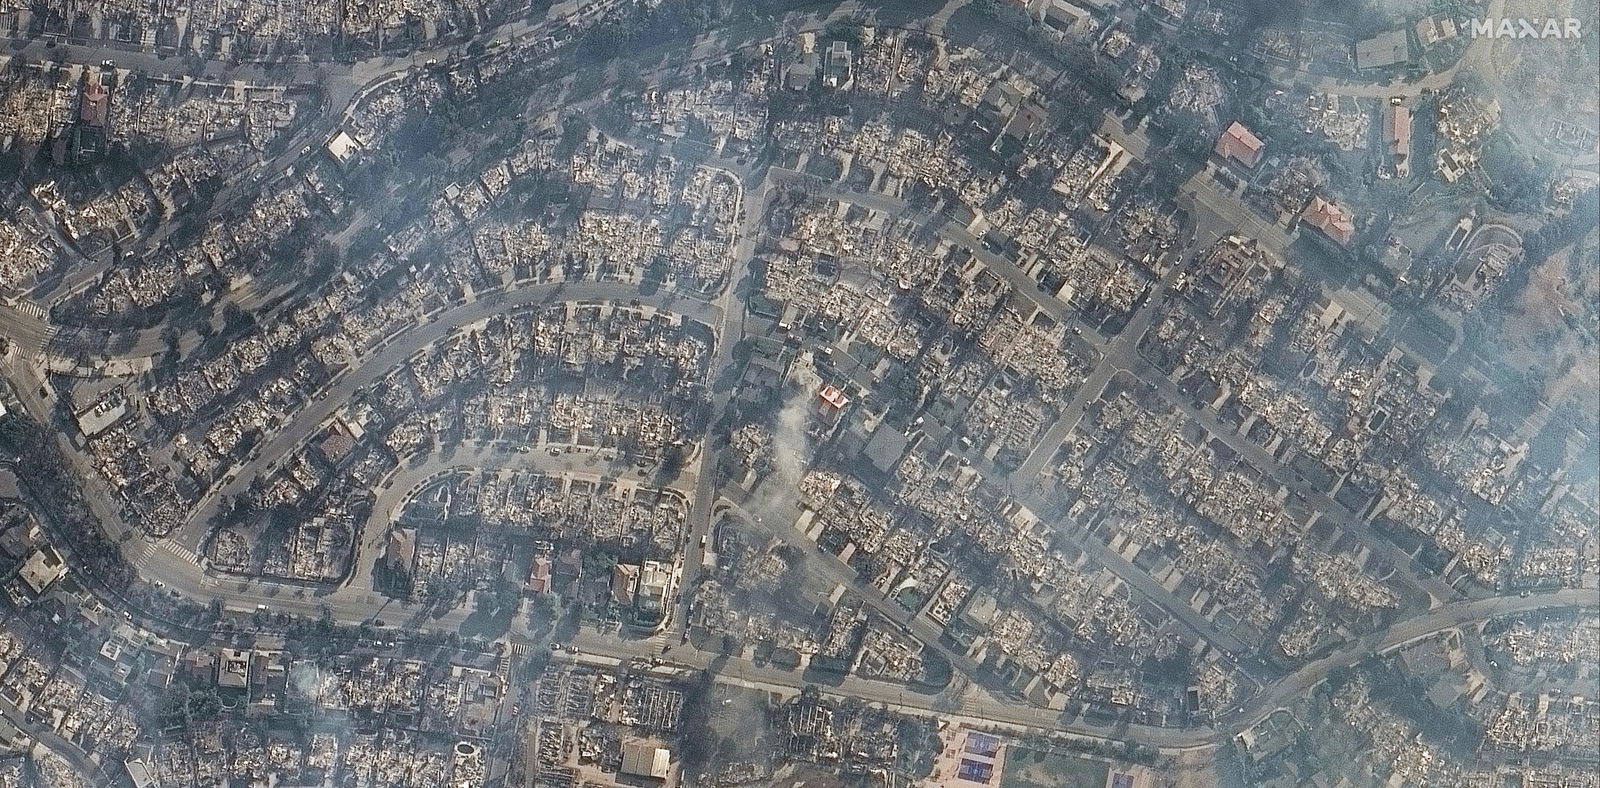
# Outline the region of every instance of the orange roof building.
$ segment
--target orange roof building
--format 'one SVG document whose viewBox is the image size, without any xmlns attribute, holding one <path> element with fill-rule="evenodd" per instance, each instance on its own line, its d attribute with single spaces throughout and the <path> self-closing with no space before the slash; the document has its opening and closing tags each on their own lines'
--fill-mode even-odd
<svg viewBox="0 0 1600 788">
<path fill-rule="evenodd" d="M 611 593 L 613 602 L 620 606 L 627 607 L 633 605 L 637 592 L 639 580 L 640 566 L 633 564 L 627 564 L 619 563 L 614 566 L 611 581 Z"/>
<path fill-rule="evenodd" d="M 1411 119 L 1408 107 L 1398 105 L 1391 105 L 1385 108 L 1383 132 L 1386 151 L 1397 174 L 1403 177 L 1409 174 L 1409 158 L 1411 151 Z"/>
<path fill-rule="evenodd" d="M 416 534 L 414 530 L 401 528 L 390 532 L 388 539 L 384 560 L 386 565 L 391 571 L 409 573 L 415 560 L 416 546 Z"/>
<path fill-rule="evenodd" d="M 109 101 L 109 94 L 97 79 L 92 79 L 83 94 L 80 115 L 81 120 L 95 128 L 103 128 L 106 124 Z"/>
<path fill-rule="evenodd" d="M 552 564 L 549 558 L 541 555 L 535 558 L 528 583 L 528 589 L 531 593 L 540 594 L 550 592 L 552 585 Z"/>
<path fill-rule="evenodd" d="M 842 390 L 832 385 L 827 385 L 819 393 L 820 398 L 826 403 L 835 409 L 841 410 L 850 403 L 850 399 L 846 396 Z"/>
<path fill-rule="evenodd" d="M 1254 168 L 1259 162 L 1264 150 L 1264 143 L 1239 122 L 1235 121 L 1218 139 L 1214 147 L 1214 153 L 1221 158 L 1234 161 L 1246 168 Z"/>
<path fill-rule="evenodd" d="M 1355 229 L 1353 216 L 1346 210 L 1320 197 L 1316 197 L 1301 213 L 1301 219 L 1341 246 L 1348 246 L 1354 241 Z"/>
</svg>

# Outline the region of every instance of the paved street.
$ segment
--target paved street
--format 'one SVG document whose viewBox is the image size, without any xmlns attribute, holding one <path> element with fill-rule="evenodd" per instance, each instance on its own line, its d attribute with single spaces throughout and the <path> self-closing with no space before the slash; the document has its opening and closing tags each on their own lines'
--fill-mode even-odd
<svg viewBox="0 0 1600 788">
<path fill-rule="evenodd" d="M 1233 229 L 1234 221 L 1206 210 L 1217 200 L 1236 206 L 1229 216 L 1244 210 L 1220 193 L 1197 187 L 1193 193 L 1210 201 L 1196 204 L 1197 246 L 1173 251 L 1174 264 L 1166 271 L 1119 334 L 1107 341 L 1088 329 L 1075 336 L 1095 349 L 1100 361 L 1063 410 L 1063 417 L 1051 427 L 1021 469 L 1003 478 L 997 473 L 988 474 L 1037 512 L 1054 508 L 1035 490 L 1039 472 L 1114 374 L 1124 372 L 1153 386 L 1169 403 L 1209 430 L 1226 445 L 1249 458 L 1293 490 L 1304 483 L 1253 442 L 1218 423 L 1214 415 L 1194 406 L 1167 376 L 1137 354 L 1138 343 L 1149 326 L 1167 290 L 1192 254 Z M 1198 636 L 1240 659 L 1253 650 L 1247 643 L 1219 628 L 1124 557 L 1094 537 L 1070 536 L 1073 543 L 1146 597 L 1155 600 Z M 1068 325 L 1077 324 L 1069 305 L 1040 290 L 1037 282 L 1009 260 L 988 250 L 979 239 L 951 220 L 937 225 L 938 235 L 959 246 L 1008 283 L 1051 320 Z M 1313 503 L 1333 506 L 1325 515 L 1384 556 L 1397 551 L 1324 494 L 1309 490 L 1306 497 Z M 894 214 L 908 210 L 904 201 L 879 193 L 864 193 L 807 184 L 816 195 Z M 1453 595 L 1440 580 L 1423 578 L 1402 553 L 1397 571 L 1416 593 L 1428 588 L 1429 598 L 1449 599 Z M 1148 150 L 1147 143 L 1132 142 L 1129 149 Z M 1288 241 L 1279 231 L 1274 237 L 1280 244 Z"/>
<path fill-rule="evenodd" d="M 530 446 L 528 452 L 508 445 L 467 443 L 446 453 L 435 452 L 421 458 L 409 458 L 375 490 L 376 496 L 371 511 L 357 540 L 354 568 L 343 585 L 360 590 L 370 585 L 374 567 L 383 552 L 386 536 L 408 502 L 427 483 L 451 471 L 481 470 L 486 472 L 519 471 L 586 479 L 592 481 L 606 477 L 619 478 L 652 486 L 662 486 L 681 491 L 693 490 L 697 483 L 696 473 L 685 471 L 663 485 L 651 474 L 643 473 L 630 464 L 604 461 L 595 452 L 567 450 L 558 455 L 550 455 L 544 446 Z"/>
<path fill-rule="evenodd" d="M 731 382 L 719 379 L 724 371 L 733 369 L 734 350 L 744 338 L 745 309 L 737 293 L 749 272 L 759 234 L 758 229 L 767 209 L 771 186 L 769 182 L 749 184 L 737 174 L 728 172 L 741 185 L 739 223 L 728 276 L 716 306 L 719 319 L 705 322 L 716 329 L 717 345 L 708 368 L 711 401 L 709 424 L 718 425 L 725 417 L 735 389 Z M 692 594 L 688 593 L 705 564 L 714 517 L 712 509 L 717 489 L 717 470 L 709 432 L 702 440 L 700 450 L 695 460 L 695 482 L 690 492 L 689 529 L 680 565 L 681 586 L 666 629 L 673 639 L 682 639 L 686 630 Z"/>
<path fill-rule="evenodd" d="M 205 527 L 222 502 L 243 493 L 252 481 L 267 474 L 303 444 L 328 418 L 357 399 L 359 393 L 416 352 L 470 325 L 496 315 L 530 306 L 568 302 L 626 302 L 633 301 L 709 325 L 716 325 L 721 315 L 720 307 L 688 296 L 667 292 L 647 297 L 641 295 L 633 285 L 615 282 L 552 282 L 523 286 L 505 293 L 486 294 L 474 302 L 453 307 L 425 319 L 388 339 L 380 348 L 360 358 L 356 366 L 340 374 L 334 382 L 319 392 L 297 413 L 295 418 L 272 435 L 230 474 L 231 480 L 212 488 L 194 509 L 188 525 L 178 537 L 186 548 L 197 551 L 205 532 Z"/>
<path fill-rule="evenodd" d="M 1137 349 L 1193 255 L 1227 233 L 1241 231 L 1282 256 L 1297 235 L 1263 218 L 1203 172 L 1179 186 L 1179 199 L 1196 226 L 1191 242 L 1173 251 L 1122 329 L 1110 337 L 1080 324 L 1073 308 L 1040 288 L 1033 277 L 946 216 L 930 217 L 932 233 L 969 253 L 1050 319 L 1075 328 L 1068 341 L 1092 353 L 1092 367 L 1017 470 L 1003 474 L 985 458 L 971 457 L 973 468 L 1039 514 L 1056 508 L 1039 489 L 1052 457 L 1119 373 L 1145 382 L 1170 406 L 1249 466 L 1393 568 L 1390 578 L 1405 600 L 1399 622 L 1343 644 L 1294 670 L 1268 664 L 1253 645 L 1217 624 L 1120 553 L 1074 523 L 1060 523 L 1061 538 L 1162 609 L 1181 627 L 1266 684 L 1239 710 L 1209 727 L 1173 728 L 1066 717 L 965 680 L 985 675 L 982 665 L 945 642 L 937 624 L 885 596 L 834 556 L 808 551 L 806 561 L 829 590 L 840 585 L 951 664 L 957 680 L 945 691 L 924 693 L 900 685 L 848 676 L 834 679 L 702 651 L 688 637 L 690 594 L 680 593 L 664 632 L 638 640 L 584 631 L 558 658 L 595 663 L 658 655 L 668 668 L 713 670 L 718 681 L 789 696 L 808 684 L 906 712 L 1027 733 L 1059 732 L 1095 740 L 1134 741 L 1172 751 L 1208 747 L 1306 694 L 1332 672 L 1437 633 L 1518 612 L 1598 606 L 1594 589 L 1470 599 L 1406 555 L 1361 517 L 1191 398 Z M 456 632 L 474 614 L 469 605 L 442 613 L 374 593 L 371 580 L 390 528 L 417 490 L 454 469 L 516 470 L 590 478 L 630 474 L 651 485 L 656 479 L 588 453 L 528 451 L 506 444 L 470 443 L 442 452 L 410 457 L 377 487 L 372 511 L 358 533 L 349 576 L 336 587 L 239 579 L 208 572 L 201 558 L 210 526 L 225 506 L 291 459 L 338 412 L 361 400 L 368 388 L 427 347 L 461 330 L 513 310 L 574 302 L 639 303 L 707 325 L 717 336 L 710 363 L 712 425 L 730 414 L 735 389 L 724 374 L 736 369 L 735 350 L 746 338 L 772 341 L 763 322 L 747 314 L 741 289 L 750 273 L 767 207 L 781 186 L 802 184 L 813 194 L 900 216 L 913 213 L 905 201 L 885 194 L 852 190 L 780 167 L 758 173 L 736 166 L 727 173 L 741 184 L 737 237 L 728 284 L 715 298 L 665 290 L 646 297 L 631 283 L 596 281 L 520 283 L 425 316 L 386 339 L 321 389 L 199 500 L 184 527 L 164 542 L 146 540 L 118 509 L 116 497 L 66 431 L 56 441 L 84 482 L 90 507 L 144 579 L 197 603 L 215 600 L 242 618 L 260 610 L 384 626 L 395 632 Z M 551 28 L 546 20 L 518 20 L 463 41 L 347 64 L 186 61 L 110 44 L 64 44 L 53 49 L 38 41 L 13 41 L 4 54 L 14 65 L 52 61 L 93 65 L 115 59 L 119 76 L 187 73 L 202 81 L 289 84 L 321 92 L 326 109 L 220 190 L 208 222 L 248 204 L 262 185 L 289 172 L 346 120 L 362 94 L 432 59 L 462 63 L 470 43 L 539 37 Z M 103 346 L 114 348 L 88 359 L 103 372 L 122 374 L 168 351 L 160 328 L 121 332 L 55 325 L 46 311 L 111 270 L 104 255 L 83 263 L 36 302 L 0 304 L 0 335 L 11 345 L 2 363 L 24 411 L 50 426 L 58 409 L 40 361 Z M 762 519 L 719 485 L 715 454 L 704 441 L 689 466 L 668 484 L 689 496 L 689 531 L 681 558 L 684 591 L 708 559 L 710 530 L 724 510 L 746 521 L 747 527 L 795 545 L 810 542 L 789 520 Z M 212 308 L 235 305 L 263 322 L 280 318 L 303 282 L 251 284 L 223 296 Z M 1326 86 L 1345 95 L 1408 95 L 1443 84 L 1462 65 L 1480 65 L 1488 50 L 1475 41 L 1452 72 L 1398 85 Z M 647 80 L 726 54 L 724 38 L 710 34 L 691 44 L 684 58 L 627 76 Z M 1381 324 L 1389 312 L 1381 295 L 1350 285 L 1334 295 L 1365 320 Z M 1128 130 L 1109 118 L 1101 130 L 1139 159 L 1156 155 L 1143 127 Z M 818 13 L 794 14 L 786 23 L 811 28 L 854 15 L 859 6 L 851 1 Z M 337 240 L 353 239 L 377 227 L 378 215 L 341 216 Z M 937 32 L 965 2 L 949 0 L 927 22 Z M 176 337 L 180 355 L 192 354 L 205 340 L 193 329 Z M 530 638 L 520 614 L 505 639 Z M 848 371 L 863 387 L 871 384 L 869 372 L 856 365 Z M 168 225 L 146 241 L 154 249 L 173 230 Z M 0 703 L 0 715 L 16 723 L 14 710 Z M 38 737 L 53 750 L 60 743 L 45 732 Z"/>
<path fill-rule="evenodd" d="M 1300 668 L 1289 676 L 1269 686 L 1246 710 L 1243 717 L 1250 724 L 1290 701 L 1304 697 L 1309 690 L 1337 669 L 1350 667 L 1376 654 L 1382 654 L 1416 641 L 1458 627 L 1477 624 L 1494 618 L 1521 613 L 1564 608 L 1600 608 L 1600 599 L 1594 589 L 1565 589 L 1557 592 L 1518 596 L 1506 596 L 1455 603 L 1435 608 L 1421 615 L 1405 619 L 1381 631 L 1372 633 Z"/>
<path fill-rule="evenodd" d="M 902 630 L 912 635 L 951 666 L 955 675 L 965 676 L 974 681 L 973 689 L 988 696 L 981 680 L 983 672 L 977 662 L 945 644 L 939 627 L 916 612 L 908 610 L 859 577 L 855 571 L 832 554 L 822 554 L 810 549 L 815 544 L 796 528 L 792 521 L 777 522 L 775 518 L 763 518 L 746 511 L 731 501 L 724 501 L 723 505 L 738 515 L 745 529 L 765 532 L 789 544 L 807 547 L 807 570 L 822 572 L 827 581 L 819 587 L 824 591 L 841 586 L 849 589 L 867 606 Z"/>
<path fill-rule="evenodd" d="M 1309 664 L 1272 685 L 1237 714 L 1227 715 L 1221 728 L 1168 728 L 1110 723 L 1100 725 L 1063 720 L 1058 712 L 998 700 L 950 699 L 941 695 L 925 695 L 894 684 L 847 678 L 837 684 L 820 683 L 822 690 L 836 696 L 852 696 L 913 714 L 934 715 L 945 721 L 963 714 L 976 724 L 998 724 L 1024 734 L 1038 731 L 1067 733 L 1092 739 L 1129 740 L 1170 750 L 1215 746 L 1223 736 L 1248 727 L 1286 703 L 1303 697 L 1335 670 L 1353 666 L 1368 658 L 1450 629 L 1506 615 L 1571 607 L 1593 607 L 1598 604 L 1593 589 L 1568 589 L 1560 592 L 1524 597 L 1498 597 L 1442 607 L 1374 633 Z M 792 695 L 802 686 L 819 684 L 798 672 L 758 666 L 745 660 L 708 654 L 689 644 L 673 647 L 665 662 L 691 669 L 712 668 L 721 682 Z M 627 660 L 641 654 L 634 642 L 596 636 L 577 640 L 578 653 L 565 652 L 563 658 L 579 660 L 596 655 L 611 660 Z"/>
</svg>

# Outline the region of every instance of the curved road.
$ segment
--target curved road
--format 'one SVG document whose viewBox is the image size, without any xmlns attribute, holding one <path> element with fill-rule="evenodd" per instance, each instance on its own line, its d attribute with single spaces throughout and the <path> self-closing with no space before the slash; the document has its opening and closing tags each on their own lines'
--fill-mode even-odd
<svg viewBox="0 0 1600 788">
<path fill-rule="evenodd" d="M 426 482 L 450 470 L 522 470 L 546 474 L 583 477 L 620 476 L 632 469 L 597 460 L 593 454 L 568 452 L 556 457 L 539 450 L 526 454 L 486 444 L 468 444 L 447 455 L 431 453 L 402 466 L 379 484 L 372 512 L 355 538 L 357 551 L 349 577 L 337 587 L 211 575 L 200 564 L 163 543 L 142 542 L 144 553 L 133 560 L 145 580 L 160 582 L 166 590 L 197 601 L 220 600 L 226 609 L 247 614 L 263 603 L 270 611 L 316 618 L 326 608 L 337 622 L 350 623 L 384 621 L 386 625 L 444 632 L 456 631 L 472 612 L 469 608 L 456 608 L 438 616 L 426 606 L 390 599 L 364 586 L 381 552 L 385 533 L 408 499 Z M 693 483 L 693 476 L 681 475 L 666 487 L 683 490 Z M 644 485 L 663 486 L 652 479 L 643 479 Z"/>
<path fill-rule="evenodd" d="M 290 425 L 267 441 L 197 508 L 178 543 L 198 545 L 194 525 L 207 521 L 218 500 L 237 493 L 301 444 L 356 393 L 424 347 L 467 325 L 510 310 L 551 301 L 613 301 L 634 300 L 719 328 L 719 354 L 731 351 L 732 313 L 727 296 L 713 304 L 676 293 L 646 298 L 624 282 L 538 283 L 449 309 L 395 335 L 313 397 Z M 316 616 L 326 607 L 342 622 L 371 621 L 391 610 L 417 628 L 456 630 L 467 614 L 458 609 L 430 621 L 419 607 L 394 603 L 349 584 L 336 590 L 215 579 L 171 544 L 147 545 L 137 560 L 148 578 L 195 599 L 217 598 L 234 611 L 249 612 L 263 602 L 276 611 Z M 1503 615 L 1545 609 L 1600 604 L 1594 589 L 1573 589 L 1527 597 L 1501 597 L 1441 605 L 1339 649 L 1272 684 L 1238 715 L 1224 719 L 1233 730 L 1302 695 L 1333 671 L 1438 632 Z M 1057 713 L 986 698 L 958 700 L 959 713 L 990 722 L 1104 738 L 1131 739 L 1174 749 L 1215 745 L 1223 731 L 1090 724 L 1080 720 L 1063 722 Z M 431 457 L 387 479 L 361 541 L 375 548 L 390 515 L 415 485 L 450 467 L 490 464 L 499 467 L 581 473 L 574 456 L 563 459 L 474 448 L 463 459 Z M 362 89 L 410 69 L 421 58 L 453 58 L 462 48 L 453 44 L 415 53 L 405 58 L 375 58 L 352 65 L 304 64 L 287 67 L 289 78 L 322 86 L 334 107 L 345 107 Z M 716 664 L 724 678 L 790 689 L 809 683 L 801 676 L 716 657 L 685 644 L 672 648 L 672 659 L 697 668 Z M 9 305 L 0 307 L 0 334 L 25 348 L 44 348 L 54 333 L 48 322 Z M 949 716 L 952 707 L 933 698 L 910 697 L 890 684 L 847 679 L 849 692 L 887 704 Z M 1331 92 L 1378 91 L 1383 95 L 1405 94 L 1445 80 L 1464 65 L 1482 58 L 1486 44 L 1473 43 L 1460 62 L 1448 71 L 1405 86 L 1326 86 Z M 110 46 L 68 46 L 70 56 L 92 62 L 105 58 L 153 71 L 165 70 L 160 59 Z M 203 76 L 219 79 L 251 78 L 259 66 L 207 63 Z M 476 39 L 536 34 L 544 23 L 519 22 L 481 33 Z M 706 505 L 711 474 L 703 472 L 690 481 L 682 477 L 674 486 L 693 488 L 697 507 Z M 131 355 L 146 357 L 163 348 L 157 334 L 140 333 L 133 341 Z M 619 657 L 639 656 L 637 645 L 616 647 Z M 39 45 L 27 44 L 14 54 L 38 55 Z M 276 158 L 292 163 L 293 155 L 285 151 Z M 1492 0 L 1491 10 L 1504 7 L 1504 0 Z M 283 82 L 282 71 L 271 78 Z"/>
<path fill-rule="evenodd" d="M 185 548 L 195 551 L 204 539 L 203 526 L 212 518 L 220 501 L 241 494 L 253 480 L 264 474 L 303 443 L 337 411 L 349 404 L 360 389 L 372 384 L 420 350 L 469 325 L 522 307 L 569 302 L 634 302 L 711 326 L 716 325 L 722 317 L 720 307 L 689 295 L 663 292 L 644 297 L 630 282 L 580 282 L 552 282 L 527 285 L 511 291 L 484 295 L 475 301 L 444 310 L 387 338 L 379 348 L 362 355 L 357 365 L 339 374 L 334 381 L 315 394 L 287 425 L 260 445 L 244 463 L 230 470 L 223 484 L 213 486 L 193 509 L 185 526 L 175 536 Z"/>
<path fill-rule="evenodd" d="M 1371 656 L 1381 654 L 1450 629 L 1513 614 L 1559 608 L 1600 608 L 1600 589 L 1577 588 L 1529 595 L 1494 597 L 1439 606 L 1421 615 L 1398 622 L 1384 630 L 1366 635 L 1355 642 L 1338 649 L 1327 656 L 1307 664 L 1283 679 L 1271 685 L 1250 705 L 1247 717 L 1253 721 L 1272 712 L 1290 700 L 1303 695 L 1337 669 L 1351 667 Z"/>
<path fill-rule="evenodd" d="M 12 44 L 0 56 L 13 65 L 28 63 L 75 63 L 91 69 L 104 60 L 115 60 L 121 79 L 131 72 L 157 75 L 179 71 L 198 82 L 225 85 L 235 81 L 320 89 L 324 94 L 324 107 L 332 111 L 319 121 L 305 124 L 290 138 L 278 144 L 278 153 L 250 168 L 257 176 L 232 178 L 214 198 L 213 216 L 221 215 L 252 195 L 255 188 L 283 173 L 298 162 L 306 145 L 316 147 L 346 121 L 348 112 L 363 94 L 433 59 L 443 63 L 472 60 L 466 53 L 471 44 L 536 38 L 554 30 L 557 20 L 515 20 L 479 33 L 464 42 L 437 45 L 402 56 L 376 56 L 348 64 L 321 61 L 243 62 L 201 59 L 197 73 L 184 58 L 156 54 L 107 40 L 49 47 L 43 39 L 0 38 Z M 89 335 L 87 346 L 119 338 L 127 348 L 99 361 L 108 370 L 127 369 L 166 351 L 158 328 L 118 334 L 88 327 L 75 327 L 75 331 Z M 18 345 L 29 356 L 45 351 L 58 334 L 50 322 L 15 304 L 0 302 L 0 335 Z M 105 271 L 109 263 L 103 260 L 68 276 L 68 282 L 54 290 L 58 295 L 74 292 Z M 192 349 L 201 339 L 193 334 L 184 337 L 180 349 Z M 260 303 L 271 301 L 271 296 L 245 288 Z M 165 237 L 164 231 L 145 241 L 153 247 Z M 239 304 L 248 311 L 250 303 Z"/>
<path fill-rule="evenodd" d="M 501 471 L 527 471 L 552 476 L 566 476 L 596 479 L 603 477 L 627 477 L 648 487 L 663 487 L 685 492 L 694 486 L 697 477 L 690 472 L 679 473 L 670 483 L 663 484 L 657 479 L 644 477 L 631 465 L 608 462 L 589 451 L 567 451 L 555 456 L 549 455 L 542 446 L 526 453 L 487 443 L 469 442 L 448 454 L 432 452 L 420 461 L 407 464 L 396 470 L 379 485 L 372 509 L 358 538 L 353 569 L 344 584 L 358 583 L 370 578 L 391 525 L 396 521 L 411 498 L 431 481 L 448 472 L 466 470 L 490 473 Z"/>
<path fill-rule="evenodd" d="M 1526 597 L 1500 597 L 1444 606 L 1377 632 L 1308 665 L 1267 688 L 1239 713 L 1223 717 L 1221 726 L 1182 729 L 1118 723 L 1096 724 L 1081 720 L 1064 720 L 1059 712 L 995 700 L 964 697 L 953 706 L 937 697 L 918 694 L 893 684 L 846 677 L 838 686 L 821 688 L 835 695 L 851 695 L 914 714 L 935 715 L 944 720 L 962 716 L 980 725 L 1003 725 L 1025 732 L 1038 731 L 1061 732 L 1081 737 L 1114 741 L 1128 740 L 1169 750 L 1205 748 L 1219 744 L 1223 738 L 1247 728 L 1294 698 L 1301 698 L 1335 670 L 1354 666 L 1371 656 L 1453 628 L 1511 614 L 1560 608 L 1600 606 L 1600 597 L 1594 589 L 1571 589 Z M 754 665 L 746 661 L 698 650 L 692 644 L 674 645 L 666 657 L 670 663 L 696 669 L 715 665 L 720 680 L 790 693 L 812 682 L 801 673 Z M 576 641 L 580 653 L 569 658 L 597 655 L 612 660 L 627 660 L 641 655 L 640 644 L 590 634 Z"/>
</svg>

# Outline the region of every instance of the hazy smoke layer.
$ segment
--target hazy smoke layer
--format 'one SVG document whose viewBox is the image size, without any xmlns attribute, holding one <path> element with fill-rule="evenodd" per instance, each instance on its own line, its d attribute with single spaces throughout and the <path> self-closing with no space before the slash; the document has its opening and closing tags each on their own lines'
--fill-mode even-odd
<svg viewBox="0 0 1600 788">
<path fill-rule="evenodd" d="M 788 498 L 795 494 L 810 460 L 811 449 L 806 432 L 807 424 L 821 382 L 808 355 L 797 360 L 789 372 L 790 392 L 778 416 L 773 441 L 774 475 L 768 487 L 768 495 L 776 494 Z"/>
<path fill-rule="evenodd" d="M 1236 0 L 1236 5 L 1241 8 L 1251 24 L 1266 25 L 1293 23 L 1306 18 L 1333 21 L 1345 21 L 1363 10 L 1368 4 L 1362 0 Z M 1374 3 L 1374 11 L 1379 3 Z"/>
</svg>

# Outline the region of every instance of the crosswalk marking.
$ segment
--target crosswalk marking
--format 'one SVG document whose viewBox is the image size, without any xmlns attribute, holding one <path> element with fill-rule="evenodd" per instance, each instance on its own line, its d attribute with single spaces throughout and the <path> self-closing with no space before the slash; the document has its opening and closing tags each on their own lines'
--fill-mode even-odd
<svg viewBox="0 0 1600 788">
<path fill-rule="evenodd" d="M 652 635 L 645 640 L 648 646 L 644 653 L 653 657 L 662 654 L 668 646 L 668 642 L 670 638 L 670 632 L 664 628 L 663 630 Z"/>
<path fill-rule="evenodd" d="M 199 564 L 199 557 L 194 551 L 168 539 L 153 541 L 147 539 L 141 541 L 136 549 L 130 551 L 126 554 L 128 562 L 137 569 L 144 569 L 159 550 L 163 550 L 172 555 L 189 562 Z"/>
<path fill-rule="evenodd" d="M 14 307 L 20 312 L 41 321 L 48 322 L 48 316 L 45 309 L 32 301 L 24 299 L 19 299 L 14 303 Z M 50 328 L 53 334 L 54 327 L 52 325 Z"/>
<path fill-rule="evenodd" d="M 153 553 L 156 546 L 154 542 L 147 540 L 143 540 L 139 543 L 137 552 L 128 555 L 127 559 L 136 569 L 143 569 L 150 557 Z"/>
<path fill-rule="evenodd" d="M 164 540 L 159 544 L 168 551 L 176 556 L 192 563 L 199 564 L 199 557 L 196 552 L 177 543 L 171 540 Z"/>
</svg>

